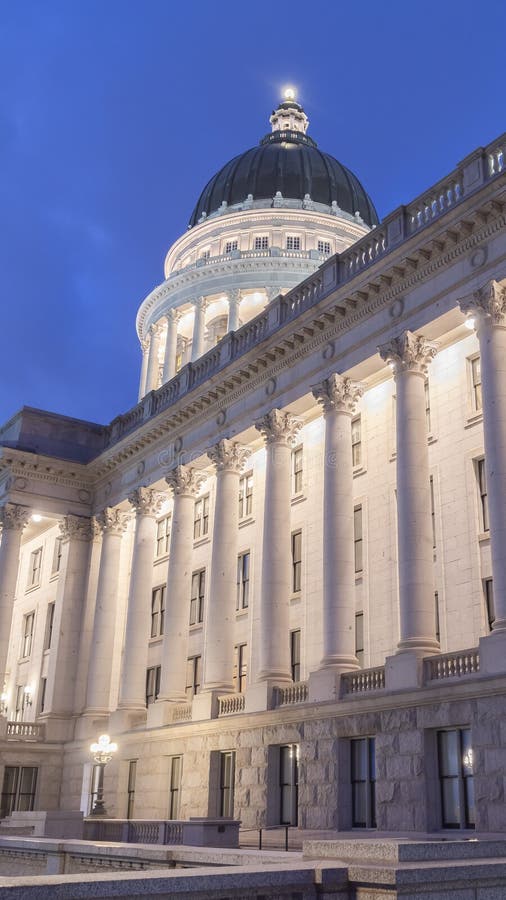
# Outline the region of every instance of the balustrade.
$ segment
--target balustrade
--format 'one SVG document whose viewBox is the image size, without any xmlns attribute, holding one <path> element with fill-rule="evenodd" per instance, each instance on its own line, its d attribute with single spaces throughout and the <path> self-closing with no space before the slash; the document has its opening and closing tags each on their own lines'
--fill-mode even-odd
<svg viewBox="0 0 506 900">
<path fill-rule="evenodd" d="M 476 648 L 468 650 L 458 651 L 432 657 L 425 660 L 425 678 L 426 682 L 443 680 L 454 677 L 458 678 L 479 673 L 480 669 L 479 656 L 479 650 Z"/>
<path fill-rule="evenodd" d="M 227 694 L 218 698 L 218 717 L 236 714 L 242 712 L 245 707 L 245 694 Z"/>
<path fill-rule="evenodd" d="M 385 668 L 383 666 L 373 668 L 360 670 L 341 675 L 341 696 L 356 694 L 360 694 L 380 690 L 385 687 Z"/>
<path fill-rule="evenodd" d="M 308 686 L 307 682 L 296 682 L 286 686 L 276 688 L 275 697 L 275 704 L 277 707 L 298 704 L 306 702 L 308 698 Z"/>
<path fill-rule="evenodd" d="M 17 722 L 11 721 L 7 723 L 7 740 L 44 741 L 45 733 L 45 725 L 31 722 Z"/>
</svg>

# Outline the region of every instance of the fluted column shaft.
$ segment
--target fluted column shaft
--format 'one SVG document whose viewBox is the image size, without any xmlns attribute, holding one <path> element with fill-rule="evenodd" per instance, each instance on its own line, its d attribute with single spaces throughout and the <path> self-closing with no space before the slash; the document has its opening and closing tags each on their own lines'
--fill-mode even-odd
<svg viewBox="0 0 506 900">
<path fill-rule="evenodd" d="M 179 314 L 174 310 L 170 310 L 167 315 L 167 330 L 165 351 L 163 375 L 163 383 L 167 382 L 175 376 L 176 372 L 177 344 Z"/>
<path fill-rule="evenodd" d="M 127 611 L 126 630 L 120 684 L 118 708 L 141 710 L 145 708 L 145 689 L 150 631 L 150 618 L 153 564 L 156 535 L 156 518 L 165 499 L 164 495 L 146 487 L 141 487 L 128 498 L 136 513 L 134 542 Z"/>
<path fill-rule="evenodd" d="M 425 382 L 428 364 L 436 353 L 436 345 L 408 331 L 379 349 L 380 355 L 393 366 L 396 388 L 396 450 L 397 474 L 398 563 L 400 612 L 400 632 L 399 651 L 412 649 L 421 655 L 437 651 L 439 647 L 435 632 L 433 553 L 427 423 L 426 419 Z"/>
<path fill-rule="evenodd" d="M 488 500 L 495 615 L 493 631 L 506 631 L 506 280 L 499 282 L 493 281 L 460 302 L 461 310 L 474 316 L 480 351 L 483 406 L 483 421 L 486 475 Z"/>
<path fill-rule="evenodd" d="M 218 445 L 208 452 L 208 456 L 215 463 L 217 471 L 216 492 L 209 599 L 206 615 L 206 634 L 204 659 L 203 690 L 233 691 L 234 641 L 237 581 L 238 528 L 238 502 L 240 473 L 249 454 L 248 450 L 229 440 L 221 440 Z"/>
<path fill-rule="evenodd" d="M 262 570 L 260 605 L 260 668 L 257 680 L 291 681 L 289 634 L 289 599 L 291 592 L 291 544 L 289 523 L 291 518 L 291 449 L 302 422 L 280 410 L 274 409 L 255 424 L 266 438 L 266 470 L 264 516 Z"/>
<path fill-rule="evenodd" d="M 139 402 L 145 395 L 147 391 L 146 390 L 147 373 L 149 354 L 149 348 L 150 344 L 149 340 L 141 341 L 142 353 L 142 361 L 138 397 Z"/>
<path fill-rule="evenodd" d="M 325 422 L 323 553 L 323 656 L 320 667 L 333 667 L 343 671 L 359 667 L 355 652 L 355 584 L 353 479 L 351 423 L 356 403 L 363 389 L 349 378 L 335 374 L 313 389 L 313 393 L 323 406 Z"/>
<path fill-rule="evenodd" d="M 167 477 L 167 482 L 174 492 L 174 504 L 172 518 L 170 552 L 167 582 L 167 605 L 162 654 L 162 668 L 159 700 L 179 701 L 186 698 L 186 668 L 188 649 L 189 610 L 191 586 L 193 551 L 193 531 L 195 499 L 204 477 L 187 466 L 178 466 Z"/>
<path fill-rule="evenodd" d="M 191 358 L 193 362 L 202 355 L 204 350 L 205 326 L 205 316 L 206 302 L 204 297 L 200 297 L 195 301 L 194 306 L 195 315 L 194 320 L 192 344 L 192 353 Z"/>
<path fill-rule="evenodd" d="M 6 503 L 0 510 L 0 521 L 2 525 L 2 535 L 0 549 L 0 690 L 5 680 L 9 642 L 11 629 L 13 608 L 18 574 L 21 540 L 23 530 L 30 517 L 30 510 L 26 507 L 11 503 Z"/>
<path fill-rule="evenodd" d="M 107 509 L 95 519 L 103 532 L 93 629 L 87 685 L 86 710 L 105 713 L 109 711 L 113 650 L 116 625 L 118 584 L 122 535 L 126 527 L 125 517 L 116 509 Z"/>
<path fill-rule="evenodd" d="M 241 292 L 238 290 L 232 290 L 227 292 L 229 305 L 228 322 L 228 331 L 234 331 L 238 329 L 240 322 L 240 315 L 239 317 L 241 298 Z"/>
<path fill-rule="evenodd" d="M 155 324 L 150 327 L 150 341 L 146 380 L 146 388 L 145 393 L 154 390 L 158 387 L 159 364 L 159 354 L 162 331 L 160 324 Z"/>
</svg>

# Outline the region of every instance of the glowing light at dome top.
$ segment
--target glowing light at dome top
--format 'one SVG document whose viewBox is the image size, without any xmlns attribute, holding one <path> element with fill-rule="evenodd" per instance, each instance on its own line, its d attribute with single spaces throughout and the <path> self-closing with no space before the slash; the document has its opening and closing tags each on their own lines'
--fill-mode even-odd
<svg viewBox="0 0 506 900">
<path fill-rule="evenodd" d="M 284 100 L 288 101 L 292 101 L 295 100 L 296 96 L 296 92 L 294 88 L 292 87 L 286 87 L 283 92 Z"/>
</svg>

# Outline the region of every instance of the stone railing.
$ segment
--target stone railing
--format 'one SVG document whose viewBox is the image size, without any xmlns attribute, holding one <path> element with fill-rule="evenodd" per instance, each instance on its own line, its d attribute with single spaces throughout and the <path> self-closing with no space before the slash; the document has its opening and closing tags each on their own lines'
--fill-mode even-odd
<svg viewBox="0 0 506 900">
<path fill-rule="evenodd" d="M 175 722 L 187 721 L 191 721 L 192 715 L 192 706 L 191 702 L 187 702 L 189 703 L 184 703 L 175 705 L 172 711 L 172 721 Z"/>
<path fill-rule="evenodd" d="M 8 740 L 33 741 L 43 741 L 45 736 L 45 725 L 36 723 L 26 722 L 19 722 L 11 721 L 7 723 L 7 731 L 6 735 Z"/>
<path fill-rule="evenodd" d="M 279 686 L 275 688 L 274 702 L 276 707 L 299 704 L 307 701 L 308 697 L 308 686 L 307 682 L 296 682 L 283 687 Z"/>
<path fill-rule="evenodd" d="M 156 845 L 167 844 L 179 845 L 183 843 L 183 828 L 184 822 L 180 820 L 132 820 L 99 818 L 90 817 L 84 821 L 84 840 L 109 841 L 128 843 L 152 844 Z"/>
<path fill-rule="evenodd" d="M 238 250 L 233 250 L 228 253 L 206 257 L 202 257 L 186 266 L 174 270 L 169 277 L 170 279 L 178 277 L 183 273 L 192 270 L 196 268 L 207 267 L 225 262 L 243 259 L 272 258 L 290 258 L 312 260 L 322 262 L 328 258 L 328 254 L 324 254 L 316 250 L 289 250 L 278 247 L 271 247 L 266 249 Z"/>
<path fill-rule="evenodd" d="M 451 678 L 458 678 L 479 673 L 480 669 L 478 648 L 472 648 L 472 649 L 443 654 L 427 658 L 424 662 L 425 668 L 425 681 L 430 682 L 443 680 Z"/>
<path fill-rule="evenodd" d="M 218 717 L 236 714 L 245 710 L 245 695 L 238 693 L 236 694 L 229 694 L 218 697 Z"/>
<path fill-rule="evenodd" d="M 340 684 L 340 688 L 341 696 L 353 695 L 373 692 L 385 688 L 385 666 L 380 666 L 374 668 L 352 671 L 341 675 Z"/>
</svg>

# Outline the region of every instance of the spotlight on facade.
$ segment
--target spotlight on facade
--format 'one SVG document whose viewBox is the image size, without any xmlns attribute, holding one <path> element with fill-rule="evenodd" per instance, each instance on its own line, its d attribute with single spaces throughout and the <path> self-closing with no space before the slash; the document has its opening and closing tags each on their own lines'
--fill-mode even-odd
<svg viewBox="0 0 506 900">
<path fill-rule="evenodd" d="M 466 318 L 465 322 L 465 326 L 470 330 L 473 330 L 475 327 L 475 320 L 473 316 Z"/>
<path fill-rule="evenodd" d="M 103 734 L 98 738 L 98 742 L 91 743 L 90 750 L 93 755 L 94 761 L 98 764 L 99 768 L 96 796 L 93 808 L 90 815 L 95 816 L 106 816 L 106 812 L 103 795 L 104 791 L 104 776 L 105 766 L 112 758 L 117 749 L 117 744 L 110 741 L 109 735 Z"/>
<path fill-rule="evenodd" d="M 39 514 L 32 514 L 31 518 L 33 522 L 37 523 L 41 521 L 42 520 L 42 516 Z"/>
</svg>

